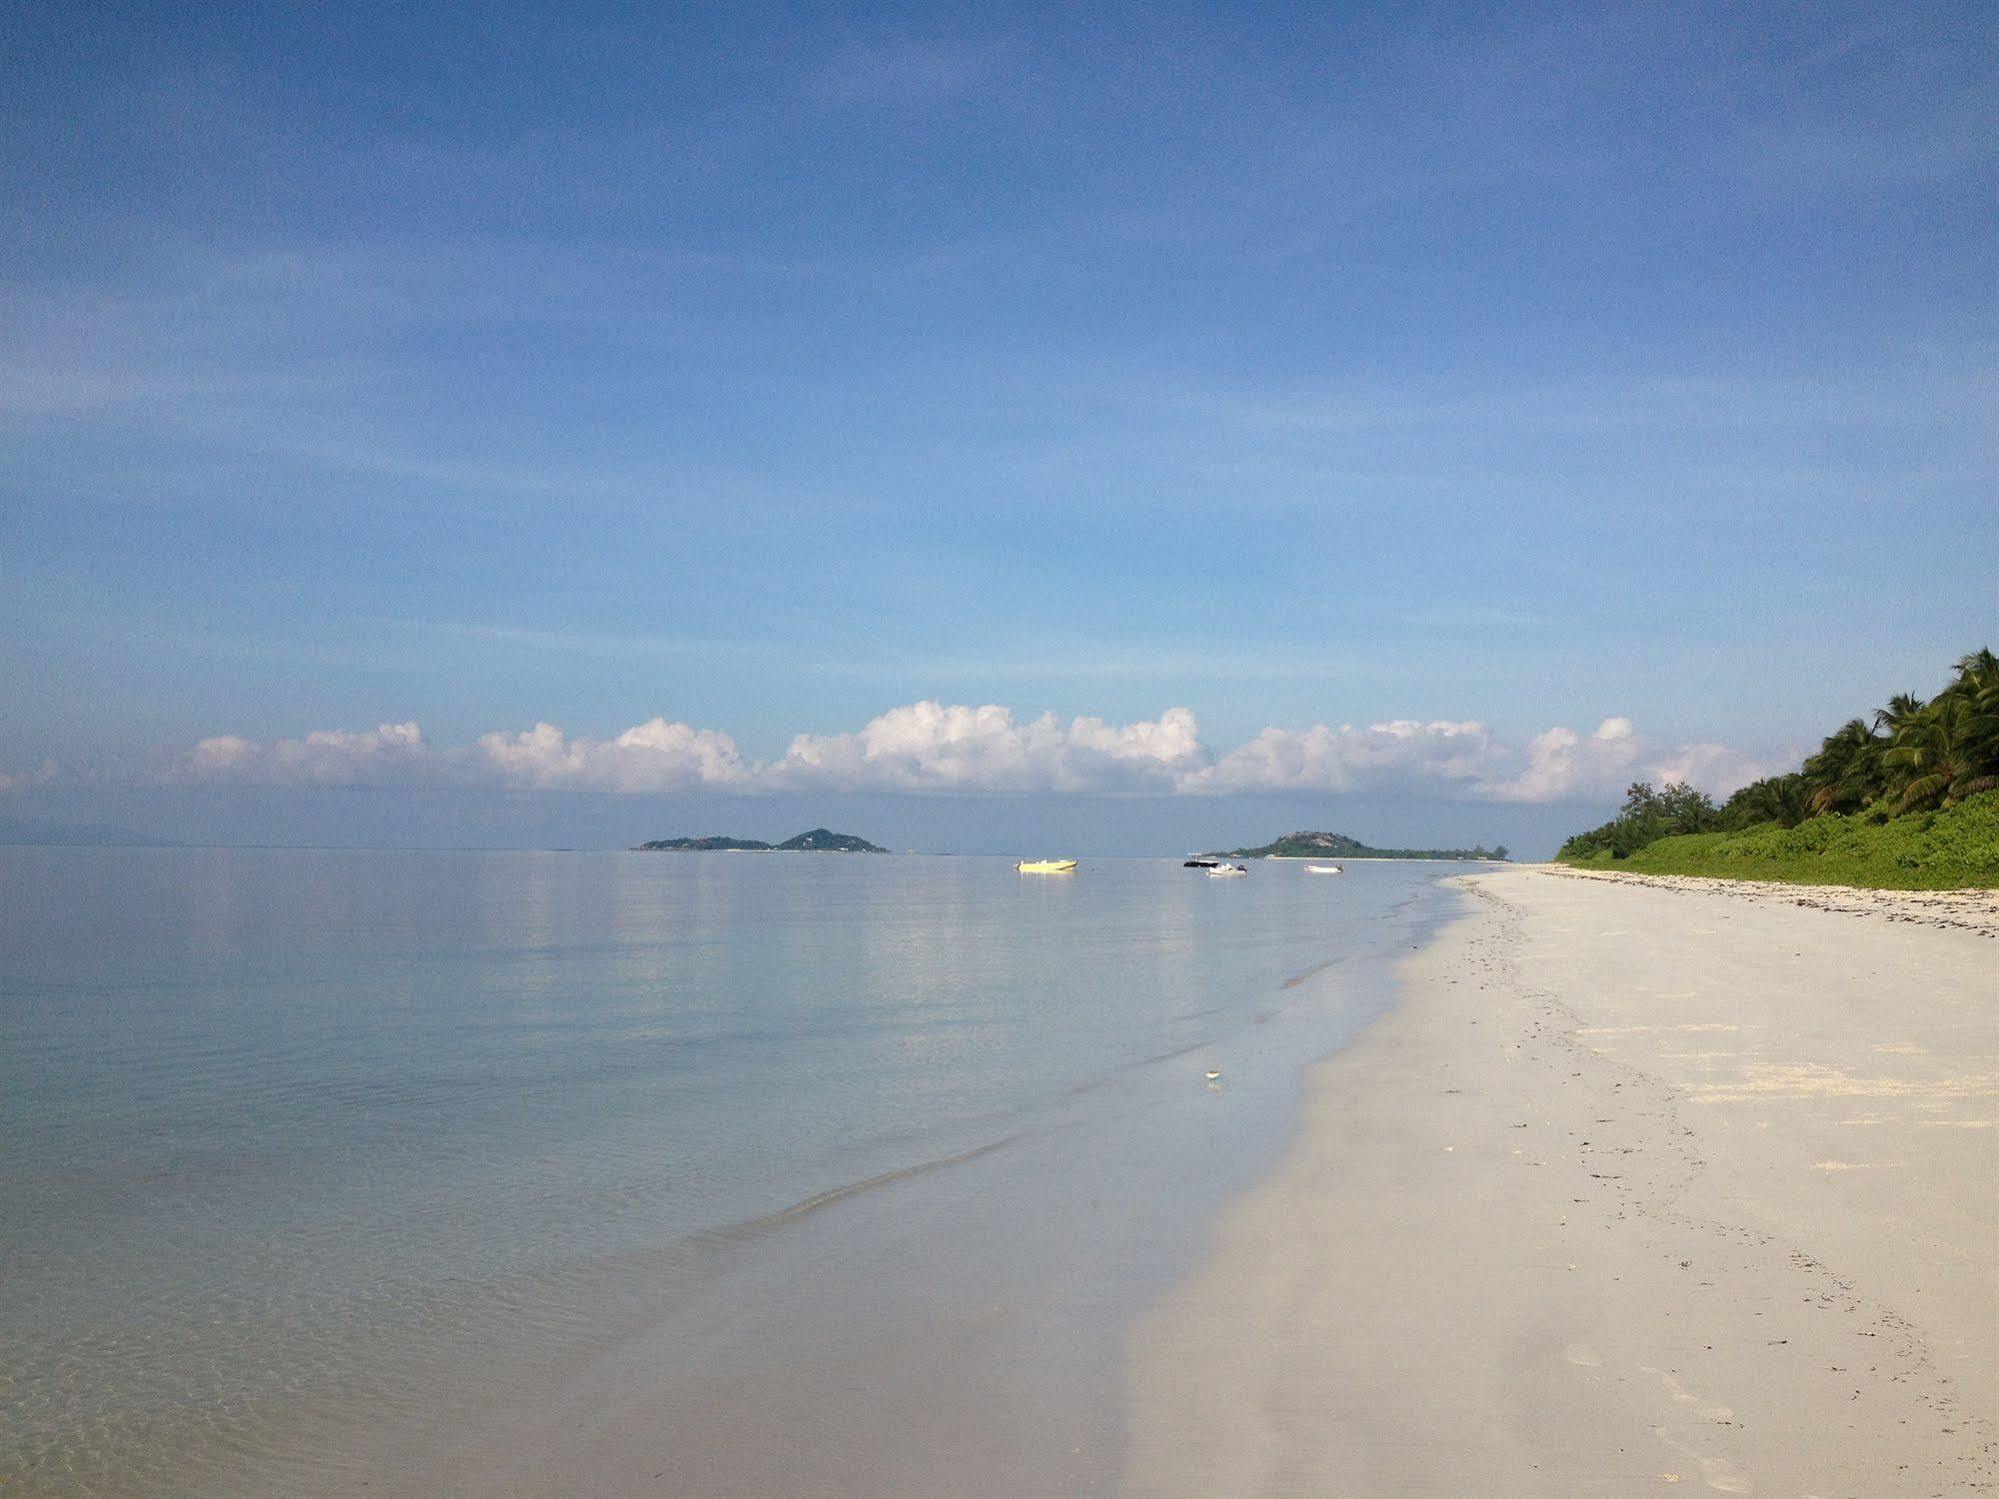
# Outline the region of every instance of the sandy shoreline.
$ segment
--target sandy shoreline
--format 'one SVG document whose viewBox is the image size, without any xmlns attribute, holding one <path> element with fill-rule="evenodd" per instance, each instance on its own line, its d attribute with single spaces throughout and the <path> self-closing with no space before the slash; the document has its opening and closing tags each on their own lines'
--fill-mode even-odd
<svg viewBox="0 0 1999 1499">
<path fill-rule="evenodd" d="M 1468 877 L 1475 913 L 1405 965 L 1406 1001 L 1357 1045 L 1320 1065 L 1298 1144 L 1218 1228 L 1211 1257 L 1132 1333 L 1126 1489 L 1135 1495 L 1622 1495 L 1704 1491 L 1825 1496 L 1988 1493 L 1999 1471 L 1993 1416 L 1999 1370 L 1999 901 L 1960 897 L 1583 877 L 1525 868 Z"/>
</svg>

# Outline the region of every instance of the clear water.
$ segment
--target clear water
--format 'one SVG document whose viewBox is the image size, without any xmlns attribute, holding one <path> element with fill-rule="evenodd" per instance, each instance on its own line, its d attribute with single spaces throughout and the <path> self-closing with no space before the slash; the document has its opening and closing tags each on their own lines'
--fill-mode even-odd
<svg viewBox="0 0 1999 1499">
<path fill-rule="evenodd" d="M 488 1487 L 462 1455 L 477 1433 L 533 1432 L 534 1413 L 631 1403 L 647 1413 L 639 1439 L 679 1463 L 682 1492 L 932 1488 L 1098 1487 L 1115 1468 L 1120 1327 L 1197 1255 L 1214 1212 L 1269 1164 L 1286 1139 L 1304 1064 L 1340 1045 L 1390 999 L 1385 966 L 1449 908 L 1436 865 L 1354 864 L 1337 880 L 1274 864 L 1225 882 L 1161 861 L 1090 861 L 1077 877 L 1023 878 L 1002 860 L 820 856 L 0 849 L 0 1489 L 10 1493 L 294 1492 Z M 525 1439 L 529 1466 L 557 1472 L 573 1439 L 549 1431 Z M 874 1358 L 863 1393 L 822 1374 Z M 799 1421 L 820 1438 L 786 1450 Z"/>
</svg>

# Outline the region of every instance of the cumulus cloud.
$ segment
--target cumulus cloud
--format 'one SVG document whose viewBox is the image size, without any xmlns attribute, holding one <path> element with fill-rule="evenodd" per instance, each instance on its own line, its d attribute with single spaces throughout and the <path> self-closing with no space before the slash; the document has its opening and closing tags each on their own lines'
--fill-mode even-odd
<svg viewBox="0 0 1999 1499">
<path fill-rule="evenodd" d="M 1632 720 L 1623 716 L 1605 719 L 1586 739 L 1567 727 L 1556 726 L 1532 738 L 1525 749 L 1524 766 L 1516 774 L 1489 779 L 1483 788 L 1494 800 L 1536 802 L 1613 795 L 1629 783 L 1631 770 L 1643 751 Z"/>
<path fill-rule="evenodd" d="M 1302 732 L 1269 727 L 1208 769 L 1188 776 L 1180 789 L 1192 791 L 1309 790 L 1344 792 L 1382 785 L 1459 785 L 1476 782 L 1503 759 L 1505 752 L 1481 722 L 1394 720 L 1361 727 L 1319 725 Z"/>
<path fill-rule="evenodd" d="M 1390 720 L 1357 727 L 1269 728 L 1219 756 L 1203 741 L 1195 713 L 1177 706 L 1152 719 L 1120 724 L 1089 716 L 1020 718 L 1004 705 L 952 705 L 926 700 L 888 710 L 854 732 L 797 735 L 780 758 L 765 763 L 746 758 L 728 733 L 655 717 L 610 738 L 575 736 L 546 721 L 526 730 L 490 732 L 464 748 L 434 748 L 415 723 L 385 724 L 371 731 L 326 730 L 266 743 L 228 734 L 201 740 L 175 764 L 179 779 L 294 785 L 373 785 L 437 780 L 455 784 L 628 793 L 694 790 L 946 793 L 1010 792 L 1219 794 L 1261 792 L 1400 792 L 1513 802 L 1615 798 L 1633 779 L 1683 780 L 1719 796 L 1767 771 L 1726 744 L 1701 742 L 1668 749 L 1650 746 L 1628 717 L 1607 717 L 1587 736 L 1565 726 L 1550 727 L 1515 748 L 1478 720 Z"/>
<path fill-rule="evenodd" d="M 366 785 L 398 783 L 422 778 L 434 768 L 436 757 L 414 721 L 380 725 L 372 731 L 318 730 L 297 739 L 279 739 L 266 744 L 231 734 L 202 739 L 182 760 L 178 769 L 183 779 L 235 781 L 282 785 Z"/>
<path fill-rule="evenodd" d="M 1682 745 L 1651 764 L 1649 778 L 1656 783 L 1685 782 L 1719 799 L 1752 782 L 1778 773 L 1796 764 L 1780 765 L 1753 758 L 1725 744 L 1714 742 L 1696 742 Z"/>
<path fill-rule="evenodd" d="M 1773 771 L 1774 767 L 1719 742 L 1689 742 L 1668 749 L 1649 745 L 1628 717 L 1611 717 L 1586 738 L 1565 727 L 1551 728 L 1527 742 L 1522 768 L 1515 774 L 1487 782 L 1482 790 L 1496 800 L 1528 802 L 1613 798 L 1634 781 L 1645 780 L 1659 786 L 1682 782 L 1719 798 Z"/>
<path fill-rule="evenodd" d="M 1094 717 L 1079 717 L 1065 723 L 1049 713 L 1022 723 L 1002 705 L 950 706 L 926 700 L 881 714 L 856 733 L 796 736 L 782 760 L 767 769 L 765 779 L 779 787 L 911 791 L 1169 791 L 1208 763 L 1194 713 L 1184 708 L 1169 709 L 1156 720 L 1116 726 Z"/>
<path fill-rule="evenodd" d="M 545 721 L 526 731 L 488 733 L 466 748 L 439 749 L 426 740 L 417 723 L 385 724 L 371 731 L 324 730 L 265 743 L 232 734 L 201 739 L 175 766 L 177 779 L 291 786 L 357 786 L 437 782 L 620 792 L 661 792 L 700 786 L 723 787 L 747 782 L 752 772 L 727 734 L 655 718 L 608 739 L 572 736 Z"/>
<path fill-rule="evenodd" d="M 729 734 L 695 728 L 657 716 L 608 740 L 568 736 L 558 727 L 545 721 L 516 734 L 493 732 L 481 737 L 465 762 L 507 784 L 542 789 L 560 788 L 631 793 L 745 785 L 752 774 Z"/>
</svg>

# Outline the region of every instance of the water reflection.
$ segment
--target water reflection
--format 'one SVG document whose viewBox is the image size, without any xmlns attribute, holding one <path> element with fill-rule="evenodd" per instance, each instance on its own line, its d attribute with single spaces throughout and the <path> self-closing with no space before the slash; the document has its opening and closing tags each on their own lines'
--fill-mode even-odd
<svg viewBox="0 0 1999 1499">
<path fill-rule="evenodd" d="M 538 1356 L 711 1287 L 721 1231 L 838 1189 L 947 1157 L 1004 1180 L 1006 1158 L 976 1153 L 998 1139 L 1071 1142 L 1037 1170 L 1091 1174 L 1068 1184 L 1077 1212 L 1149 1178 L 1144 1150 L 1180 1080 L 1205 1097 L 1190 1048 L 1238 1048 L 1266 1060 L 1228 1071 L 1233 1128 L 1253 1119 L 1238 1078 L 1331 1042 L 1307 1012 L 1327 1001 L 1283 980 L 1368 941 L 1418 877 L 1387 871 L 1325 887 L 1275 867 L 1221 890 L 1167 862 L 1095 861 L 1073 880 L 1023 881 L 1005 861 L 816 855 L 516 854 L 19 849 L 0 851 L 0 1249 L 8 1278 L 0 1325 L 14 1380 L 0 1423 L 0 1489 L 30 1491 L 39 1472 L 147 1474 L 162 1491 L 259 1468 L 303 1429 L 472 1390 L 497 1349 Z M 863 1259 L 886 1249 L 862 1215 Z M 1255 1023 L 1275 1011 L 1298 1019 L 1291 1031 Z"/>
</svg>

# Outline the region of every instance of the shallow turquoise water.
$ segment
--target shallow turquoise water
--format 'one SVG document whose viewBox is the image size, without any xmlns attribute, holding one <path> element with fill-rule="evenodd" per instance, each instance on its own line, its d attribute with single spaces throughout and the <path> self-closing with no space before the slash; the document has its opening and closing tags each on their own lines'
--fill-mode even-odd
<svg viewBox="0 0 1999 1499">
<path fill-rule="evenodd" d="M 0 849 L 0 1346 L 0 1489 L 28 1492 L 300 1491 L 355 1486 L 379 1459 L 356 1433 L 406 1429 L 414 1451 L 573 1378 L 606 1348 L 659 1328 L 644 1373 L 699 1419 L 710 1367 L 769 1390 L 856 1340 L 923 1339 L 943 1309 L 988 1300 L 1006 1327 L 931 1355 L 902 1401 L 938 1403 L 930 1426 L 999 1454 L 993 1484 L 1093 1482 L 1114 1458 L 1118 1327 L 1197 1253 L 1207 1223 L 1282 1147 L 1304 1063 L 1342 1044 L 1390 995 L 1384 968 L 1449 907 L 1433 865 L 1354 865 L 1337 881 L 1277 863 L 1224 883 L 1161 861 L 1091 861 L 1076 878 L 1022 878 L 1005 861 L 910 857 Z M 710 1488 L 755 1491 L 754 1453 L 770 1444 L 752 1420 L 735 1439 L 700 1436 Z M 1075 1430 L 1070 1454 L 1011 1453 L 1059 1407 Z"/>
</svg>

